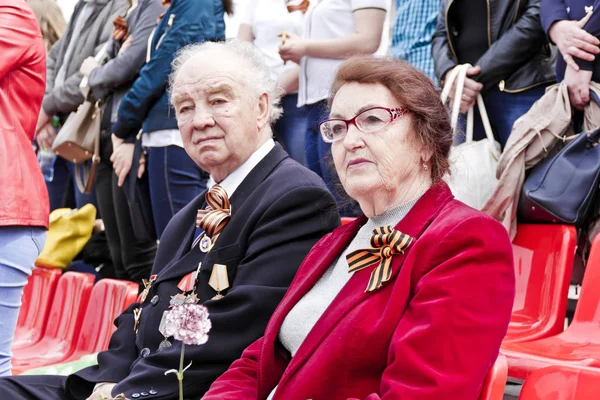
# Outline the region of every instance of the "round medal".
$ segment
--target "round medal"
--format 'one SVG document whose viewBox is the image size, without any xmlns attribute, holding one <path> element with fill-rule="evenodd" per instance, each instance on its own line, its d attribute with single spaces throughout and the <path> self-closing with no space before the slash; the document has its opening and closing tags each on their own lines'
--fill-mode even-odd
<svg viewBox="0 0 600 400">
<path fill-rule="evenodd" d="M 201 251 L 205 253 L 209 251 L 212 247 L 212 242 L 210 238 L 208 236 L 204 235 L 200 241 L 200 242 L 199 246 Z"/>
</svg>

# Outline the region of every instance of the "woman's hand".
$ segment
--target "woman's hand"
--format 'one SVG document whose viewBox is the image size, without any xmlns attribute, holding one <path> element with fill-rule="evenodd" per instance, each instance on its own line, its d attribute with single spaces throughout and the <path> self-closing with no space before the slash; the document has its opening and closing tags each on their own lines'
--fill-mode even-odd
<svg viewBox="0 0 600 400">
<path fill-rule="evenodd" d="M 131 169 L 135 145 L 132 143 L 125 143 L 124 140 L 117 137 L 113 134 L 111 138 L 113 146 L 113 153 L 110 159 L 113 164 L 113 168 L 118 178 L 118 186 L 122 187 Z M 139 165 L 137 175 L 138 179 L 142 177 L 145 171 L 145 166 L 146 160 L 143 154 L 140 157 Z"/>
<path fill-rule="evenodd" d="M 307 41 L 303 39 L 299 36 L 294 34 L 287 33 L 283 33 L 283 34 L 278 35 L 283 38 L 282 43 L 279 48 L 279 53 L 282 60 L 287 61 L 291 61 L 295 63 L 299 64 L 302 57 L 306 55 L 307 49 Z"/>
<path fill-rule="evenodd" d="M 593 71 L 579 70 L 580 71 L 575 70 L 568 65 L 565 71 L 565 75 L 564 80 L 568 88 L 569 98 L 572 106 L 579 110 L 583 110 L 586 105 L 590 102 L 589 89 Z"/>
<path fill-rule="evenodd" d="M 99 64 L 97 60 L 93 57 L 89 57 L 85 59 L 80 68 L 80 73 L 85 76 L 88 77 L 95 68 L 99 67 Z"/>
<path fill-rule="evenodd" d="M 594 36 L 582 29 L 593 13 L 589 12 L 584 18 L 578 21 L 561 20 L 552 24 L 548 32 L 551 39 L 557 46 L 567 64 L 575 71 L 579 71 L 579 67 L 572 57 L 576 57 L 586 61 L 594 61 L 596 54 L 600 54 L 600 40 Z"/>
<path fill-rule="evenodd" d="M 460 112 L 465 113 L 474 106 L 478 95 L 483 88 L 483 84 L 480 83 L 472 79 L 468 78 L 470 76 L 474 76 L 480 73 L 481 70 L 479 66 L 469 67 L 467 71 L 467 76 L 465 79 L 462 97 L 460 100 Z M 455 100 L 454 97 L 456 90 L 456 79 L 450 91 L 449 97 L 451 101 L 450 103 L 452 108 Z M 447 75 L 451 71 L 448 71 Z"/>
<path fill-rule="evenodd" d="M 46 123 L 36 134 L 36 140 L 39 148 L 44 149 L 51 149 L 54 141 L 56 137 L 56 133 L 54 127 L 50 123 Z"/>
<path fill-rule="evenodd" d="M 51 118 L 44 110 L 41 106 L 39 113 L 38 120 L 36 124 L 36 133 L 46 125 L 50 122 Z"/>
</svg>

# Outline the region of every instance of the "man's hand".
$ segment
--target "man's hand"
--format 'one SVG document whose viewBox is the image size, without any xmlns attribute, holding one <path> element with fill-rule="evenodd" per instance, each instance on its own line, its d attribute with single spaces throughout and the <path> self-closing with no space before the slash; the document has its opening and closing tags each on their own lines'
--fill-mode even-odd
<svg viewBox="0 0 600 400">
<path fill-rule="evenodd" d="M 561 20 L 552 24 L 548 32 L 551 39 L 557 46 L 568 66 L 579 72 L 579 67 L 572 57 L 576 57 L 586 61 L 594 61 L 596 54 L 600 54 L 600 40 L 594 36 L 582 29 L 593 13 L 589 12 L 584 18 L 578 21 Z"/>
<path fill-rule="evenodd" d="M 589 90 L 593 71 L 579 70 L 578 72 L 569 66 L 566 67 L 564 80 L 568 88 L 569 98 L 572 106 L 581 111 L 590 101 Z"/>
<path fill-rule="evenodd" d="M 36 140 L 40 149 L 51 149 L 56 136 L 55 128 L 49 123 L 47 123 L 36 133 Z"/>
<path fill-rule="evenodd" d="M 90 76 L 91 72 L 98 67 L 99 67 L 99 64 L 95 58 L 90 56 L 90 57 L 86 58 L 82 64 L 80 68 L 80 72 L 82 75 L 87 77 Z"/>
<path fill-rule="evenodd" d="M 462 97 L 460 100 L 461 105 L 460 110 L 461 113 L 465 113 L 474 106 L 477 99 L 477 95 L 480 93 L 484 85 L 472 79 L 468 78 L 469 76 L 473 76 L 479 74 L 481 70 L 479 66 L 477 66 L 468 68 L 467 72 L 467 78 L 465 78 L 463 92 Z M 451 101 L 451 108 L 453 105 L 455 100 L 454 98 L 456 90 L 456 79 L 452 88 L 451 88 L 449 96 Z M 448 71 L 447 75 L 451 71 Z"/>
<path fill-rule="evenodd" d="M 116 384 L 117 383 L 104 383 L 97 387 L 97 389 L 85 400 L 93 400 L 112 399 L 111 391 Z"/>
<path fill-rule="evenodd" d="M 284 62 L 289 61 L 299 64 L 302 57 L 306 55 L 306 41 L 299 36 L 291 33 L 286 33 L 283 37 L 282 43 L 279 48 L 279 52 L 280 56 Z M 282 37 L 283 33 L 278 36 Z"/>
<path fill-rule="evenodd" d="M 47 115 L 43 108 L 41 106 L 40 110 L 37 123 L 36 126 L 36 133 L 43 127 L 49 123 L 51 119 L 51 116 Z"/>
</svg>

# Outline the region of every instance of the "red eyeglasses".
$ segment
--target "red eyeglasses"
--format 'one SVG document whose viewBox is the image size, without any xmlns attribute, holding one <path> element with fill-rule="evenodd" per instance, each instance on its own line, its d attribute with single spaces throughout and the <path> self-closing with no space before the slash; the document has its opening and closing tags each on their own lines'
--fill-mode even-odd
<svg viewBox="0 0 600 400">
<path fill-rule="evenodd" d="M 374 107 L 363 111 L 350 120 L 336 119 L 329 119 L 324 121 L 319 124 L 319 129 L 325 142 L 330 143 L 343 139 L 347 133 L 350 125 L 353 124 L 360 131 L 366 133 L 373 133 L 385 127 L 398 118 L 406 114 L 406 109 L 401 108 Z"/>
</svg>

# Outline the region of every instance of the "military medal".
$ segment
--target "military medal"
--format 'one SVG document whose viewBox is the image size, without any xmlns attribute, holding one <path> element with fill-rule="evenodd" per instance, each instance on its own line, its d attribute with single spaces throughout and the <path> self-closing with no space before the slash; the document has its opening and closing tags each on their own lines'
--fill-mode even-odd
<svg viewBox="0 0 600 400">
<path fill-rule="evenodd" d="M 199 243 L 199 247 L 202 252 L 206 253 L 210 251 L 213 245 L 213 244 L 210 238 L 204 233 L 203 233 Z"/>
<path fill-rule="evenodd" d="M 134 318 L 134 331 L 136 334 L 137 336 L 138 330 L 138 326 L 140 321 L 142 310 L 141 308 L 137 308 L 133 310 Z"/>
<path fill-rule="evenodd" d="M 227 269 L 226 265 L 220 264 L 214 264 L 213 267 L 210 278 L 208 284 L 218 293 L 211 299 L 215 300 L 220 299 L 224 297 L 220 292 L 229 288 L 229 283 L 228 278 Z"/>
<path fill-rule="evenodd" d="M 143 279 L 144 289 L 140 295 L 140 303 L 143 303 L 146 299 L 153 283 L 157 278 L 157 274 L 152 274 L 154 275 L 151 275 L 149 280 Z"/>
</svg>

